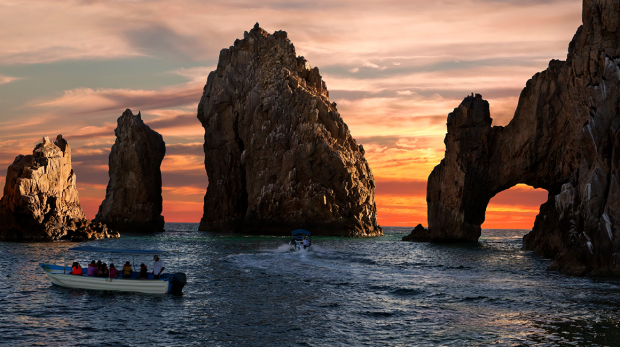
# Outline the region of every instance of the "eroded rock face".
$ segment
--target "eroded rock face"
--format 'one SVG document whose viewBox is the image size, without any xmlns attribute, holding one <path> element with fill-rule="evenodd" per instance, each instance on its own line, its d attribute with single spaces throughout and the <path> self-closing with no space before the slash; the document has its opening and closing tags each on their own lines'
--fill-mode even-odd
<svg viewBox="0 0 620 347">
<path fill-rule="evenodd" d="M 494 195 L 521 182 L 549 192 L 549 201 L 542 205 L 532 231 L 524 237 L 524 247 L 542 256 L 554 258 L 551 268 L 571 275 L 620 275 L 620 171 L 620 117 L 618 113 L 620 98 L 620 34 L 618 16 L 620 5 L 617 1 L 585 0 L 583 11 L 583 23 L 572 40 L 566 61 L 551 61 L 547 70 L 535 75 L 521 93 L 514 119 L 505 127 L 492 127 L 488 104 L 478 95 L 468 97 L 448 116 L 445 159 L 429 175 L 427 194 L 429 230 L 434 241 L 474 242 L 478 239 L 487 204 Z"/>
<path fill-rule="evenodd" d="M 66 140 L 59 135 L 53 143 L 48 137 L 44 137 L 42 142 L 35 147 L 32 155 L 19 155 L 8 169 L 3 196 L 0 200 L 0 241 L 30 241 L 85 240 L 112 237 L 120 237 L 118 233 L 110 230 L 104 225 L 100 223 L 91 223 L 85 216 L 79 203 L 79 198 L 76 186 L 76 177 L 71 164 L 71 150 Z"/>
<path fill-rule="evenodd" d="M 106 191 L 106 196 L 95 219 L 104 223 L 114 230 L 122 232 L 157 232 L 164 231 L 164 218 L 162 214 L 162 180 L 160 167 L 166 152 L 165 143 L 161 135 L 148 127 L 141 119 L 141 114 L 134 115 L 128 108 L 117 121 L 117 127 L 115 131 L 116 139 L 109 156 L 109 181 Z"/>
<path fill-rule="evenodd" d="M 329 103 L 329 94 L 317 67 L 313 69 L 303 57 L 296 57 L 294 47 L 283 30 L 270 35 L 257 25 L 231 48 L 221 50 L 217 70 L 210 73 L 198 109 L 198 117 L 205 129 L 205 165 L 209 180 L 200 230 L 213 230 L 268 234 L 289 234 L 291 230 L 301 228 L 309 230 L 315 235 L 366 236 L 382 235 L 382 230 L 377 224 L 374 197 L 374 177 L 364 155 L 364 148 L 356 143 L 333 103 Z"/>
</svg>

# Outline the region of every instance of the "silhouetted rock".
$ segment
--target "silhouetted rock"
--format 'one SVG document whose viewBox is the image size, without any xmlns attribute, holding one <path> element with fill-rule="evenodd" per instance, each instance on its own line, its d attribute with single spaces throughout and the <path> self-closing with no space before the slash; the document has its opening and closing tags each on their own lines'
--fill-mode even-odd
<svg viewBox="0 0 620 347">
<path fill-rule="evenodd" d="M 368 236 L 382 235 L 382 230 L 377 224 L 374 197 L 374 177 L 364 157 L 364 148 L 356 143 L 333 103 L 329 103 L 329 94 L 317 67 L 312 68 L 303 57 L 297 57 L 293 45 L 282 30 L 270 35 L 257 25 L 240 40 L 236 40 L 234 46 L 221 50 L 217 70 L 210 73 L 198 109 L 198 117 L 205 129 L 205 165 L 209 180 L 200 230 L 215 230 L 267 234 L 288 234 L 292 229 L 303 228 L 309 230 L 315 235 Z"/>
<path fill-rule="evenodd" d="M 551 61 L 547 70 L 534 76 L 521 93 L 514 119 L 505 127 L 492 127 L 488 103 L 478 95 L 468 97 L 448 116 L 445 158 L 429 176 L 427 194 L 429 230 L 433 241 L 476 242 L 489 200 L 498 193 L 521 182 L 550 192 L 548 202 L 542 205 L 532 231 L 524 237 L 524 247 L 542 256 L 554 258 L 551 268 L 570 275 L 620 275 L 620 185 L 618 181 L 620 160 L 620 118 L 618 112 L 620 97 L 620 35 L 618 15 L 620 4 L 616 1 L 585 0 L 583 4 L 583 23 L 570 43 L 567 61 Z"/>
<path fill-rule="evenodd" d="M 424 228 L 422 224 L 418 224 L 411 232 L 410 234 L 403 237 L 401 241 L 423 242 L 427 242 L 431 241 L 429 230 Z"/>
<path fill-rule="evenodd" d="M 135 116 L 128 108 L 117 121 L 117 127 L 115 131 L 116 139 L 109 156 L 109 181 L 106 191 L 106 196 L 95 219 L 104 223 L 114 230 L 122 232 L 159 232 L 164 231 L 164 219 L 162 215 L 162 181 L 160 167 L 166 152 L 165 143 L 161 135 L 151 129 L 142 121 L 140 112 Z"/>
<path fill-rule="evenodd" d="M 42 142 L 35 147 L 32 155 L 19 155 L 8 169 L 3 196 L 0 200 L 0 241 L 46 241 L 69 240 L 76 241 L 111 237 L 120 237 L 118 233 L 108 230 L 106 226 L 100 223 L 91 223 L 85 216 L 79 203 L 79 198 L 76 186 L 76 177 L 71 164 L 71 150 L 66 140 L 59 134 L 55 141 L 51 142 L 48 137 L 44 137 Z"/>
</svg>

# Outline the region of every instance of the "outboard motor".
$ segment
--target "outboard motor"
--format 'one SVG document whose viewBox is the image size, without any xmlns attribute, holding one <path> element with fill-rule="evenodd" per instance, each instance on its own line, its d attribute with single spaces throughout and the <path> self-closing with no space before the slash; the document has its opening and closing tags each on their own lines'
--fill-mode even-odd
<svg viewBox="0 0 620 347">
<path fill-rule="evenodd" d="M 171 294 L 176 295 L 182 295 L 182 290 L 185 285 L 187 280 L 186 275 L 187 274 L 183 273 L 178 272 L 180 273 L 175 273 L 172 279 L 172 283 Z"/>
</svg>

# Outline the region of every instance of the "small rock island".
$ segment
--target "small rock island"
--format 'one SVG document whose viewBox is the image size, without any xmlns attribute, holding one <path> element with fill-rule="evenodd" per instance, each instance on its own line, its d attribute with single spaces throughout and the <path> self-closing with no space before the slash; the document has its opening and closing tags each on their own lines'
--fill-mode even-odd
<svg viewBox="0 0 620 347">
<path fill-rule="evenodd" d="M 51 142 L 47 136 L 35 148 L 32 155 L 18 155 L 8 169 L 3 196 L 0 200 L 0 241 L 8 241 L 21 242 L 26 241 L 47 242 L 63 240 L 77 241 L 104 238 L 119 237 L 119 233 L 109 230 L 103 223 L 92 223 L 86 218 L 80 205 L 78 191 L 76 185 L 76 176 L 71 165 L 71 148 L 62 135 L 58 135 L 55 141 Z"/>
<path fill-rule="evenodd" d="M 127 109 L 117 121 L 117 127 L 115 131 L 116 139 L 109 156 L 109 180 L 106 190 L 106 196 L 99 208 L 95 221 L 101 221 L 117 232 L 135 232 L 139 233 L 164 231 L 164 218 L 161 214 L 163 201 L 162 196 L 162 187 L 161 164 L 165 155 L 166 149 L 163 137 L 152 129 L 142 121 L 140 112 L 134 116 L 131 110 Z"/>
<path fill-rule="evenodd" d="M 360 237 L 383 235 L 382 230 L 377 223 L 374 196 L 375 183 L 373 174 L 365 158 L 363 146 L 357 144 L 336 108 L 336 104 L 329 101 L 329 93 L 318 69 L 312 68 L 304 57 L 296 57 L 295 48 L 283 30 L 270 34 L 256 24 L 252 30 L 244 34 L 244 39 L 235 41 L 234 46 L 221 50 L 217 69 L 210 73 L 198 108 L 198 117 L 205 130 L 205 165 L 209 182 L 204 204 L 204 213 L 199 229 L 206 231 L 230 231 L 259 234 L 288 235 L 292 229 L 304 228 L 316 235 L 326 235 Z"/>
</svg>

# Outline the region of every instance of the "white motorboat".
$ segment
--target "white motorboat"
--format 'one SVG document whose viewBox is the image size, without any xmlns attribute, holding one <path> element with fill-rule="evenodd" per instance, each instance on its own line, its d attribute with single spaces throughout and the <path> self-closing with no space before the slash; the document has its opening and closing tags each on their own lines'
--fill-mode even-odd
<svg viewBox="0 0 620 347">
<path fill-rule="evenodd" d="M 99 277 L 87 276 L 86 271 L 81 275 L 70 274 L 72 268 L 59 265 L 41 263 L 40 266 L 54 285 L 70 288 L 100 290 L 135 292 L 154 294 L 163 294 L 170 293 L 180 295 L 186 282 L 186 276 L 184 273 L 166 274 L 162 274 L 159 279 L 154 279 L 153 274 L 148 274 L 147 279 L 138 279 L 138 272 L 132 272 L 129 278 L 121 278 Z M 160 255 L 165 251 L 149 250 L 113 249 L 84 246 L 69 249 L 73 251 L 93 252 L 136 255 Z"/>
<path fill-rule="evenodd" d="M 302 229 L 299 229 L 292 231 L 292 235 L 290 244 L 291 246 L 291 251 L 310 251 L 312 243 L 311 242 L 311 234 L 309 231 Z"/>
</svg>

